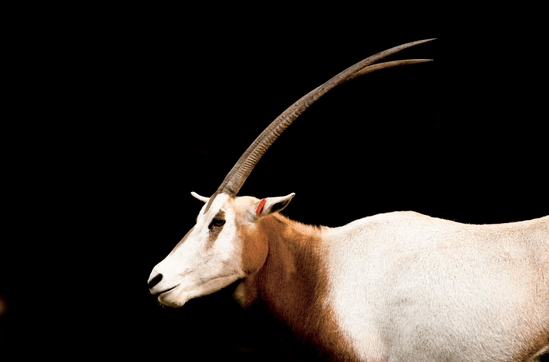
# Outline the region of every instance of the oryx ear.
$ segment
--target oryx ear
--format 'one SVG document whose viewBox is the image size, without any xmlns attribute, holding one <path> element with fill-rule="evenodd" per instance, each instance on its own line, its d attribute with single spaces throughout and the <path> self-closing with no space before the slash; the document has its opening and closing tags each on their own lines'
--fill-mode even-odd
<svg viewBox="0 0 549 362">
<path fill-rule="evenodd" d="M 204 197 L 194 192 L 191 192 L 191 195 L 195 198 L 205 203 L 206 203 L 210 200 L 209 199 L 208 197 Z"/>
<path fill-rule="evenodd" d="M 257 217 L 262 217 L 273 213 L 282 211 L 289 203 L 296 193 L 292 193 L 288 195 L 281 197 L 272 197 L 263 199 L 259 201 L 254 205 L 256 206 L 255 215 Z"/>
</svg>

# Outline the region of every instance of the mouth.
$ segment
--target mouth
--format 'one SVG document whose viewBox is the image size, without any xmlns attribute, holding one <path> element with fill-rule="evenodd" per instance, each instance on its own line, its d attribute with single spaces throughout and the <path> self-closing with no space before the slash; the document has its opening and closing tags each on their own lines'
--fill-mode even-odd
<svg viewBox="0 0 549 362">
<path fill-rule="evenodd" d="M 170 288 L 156 294 L 158 297 L 159 298 L 165 296 L 178 287 L 180 285 L 175 285 L 177 286 L 174 286 Z"/>
</svg>

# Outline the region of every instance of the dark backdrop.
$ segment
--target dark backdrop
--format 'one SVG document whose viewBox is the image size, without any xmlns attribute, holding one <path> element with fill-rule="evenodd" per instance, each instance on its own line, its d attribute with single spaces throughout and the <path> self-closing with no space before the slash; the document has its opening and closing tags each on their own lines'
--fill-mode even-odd
<svg viewBox="0 0 549 362">
<path fill-rule="evenodd" d="M 433 58 L 434 62 L 389 69 L 359 78 L 332 90 L 304 113 L 262 159 L 239 194 L 261 197 L 297 194 L 284 214 L 305 223 L 339 226 L 359 218 L 384 212 L 409 210 L 466 223 L 503 223 L 548 215 L 546 85 L 548 77 L 539 46 L 545 42 L 533 8 L 524 14 L 514 9 L 498 9 L 480 15 L 476 9 L 399 8 L 377 9 L 316 8 L 299 11 L 293 8 L 260 9 L 216 8 L 180 8 L 25 9 L 16 17 L 9 56 L 10 94 L 6 99 L 11 111 L 4 128 L 7 214 L 1 269 L 0 357 L 17 360 L 48 354 L 80 361 L 84 357 L 194 360 L 198 353 L 202 360 L 293 361 L 293 357 L 266 327 L 249 317 L 223 293 L 193 301 L 180 310 L 162 309 L 148 294 L 146 282 L 152 267 L 163 259 L 192 226 L 202 203 L 190 197 L 190 190 L 209 197 L 247 146 L 277 115 L 303 95 L 347 67 L 372 54 L 403 43 L 435 37 L 439 40 L 408 49 L 388 59 Z"/>
</svg>

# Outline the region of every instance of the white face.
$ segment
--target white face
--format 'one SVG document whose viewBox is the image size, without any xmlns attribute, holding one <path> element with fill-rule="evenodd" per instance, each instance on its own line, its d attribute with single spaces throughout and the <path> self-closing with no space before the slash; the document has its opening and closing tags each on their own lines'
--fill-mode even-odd
<svg viewBox="0 0 549 362">
<path fill-rule="evenodd" d="M 243 244 L 239 239 L 237 228 L 235 206 L 235 200 L 224 194 L 220 194 L 214 199 L 208 211 L 204 213 L 205 205 L 202 209 L 197 219 L 197 223 L 167 257 L 154 268 L 149 279 L 150 292 L 155 295 L 162 304 L 173 307 L 182 307 L 188 300 L 215 292 L 246 276 L 243 270 L 242 263 Z M 206 197 L 201 200 L 206 201 Z"/>
</svg>

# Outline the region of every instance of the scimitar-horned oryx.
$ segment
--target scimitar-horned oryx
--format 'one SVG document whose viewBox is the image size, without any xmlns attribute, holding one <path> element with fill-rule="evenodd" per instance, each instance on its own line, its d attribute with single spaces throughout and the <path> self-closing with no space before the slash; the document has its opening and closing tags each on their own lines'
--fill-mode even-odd
<svg viewBox="0 0 549 362">
<path fill-rule="evenodd" d="M 304 96 L 274 120 L 246 151 L 226 177 L 217 191 L 209 198 L 192 193 L 194 197 L 204 202 L 195 225 L 164 260 L 153 269 L 148 284 L 151 292 L 165 306 L 180 307 L 190 300 L 231 286 L 234 299 L 245 309 L 258 313 L 286 337 L 291 336 L 290 344 L 316 360 L 359 361 L 532 361 L 549 348 L 549 216 L 529 221 L 495 225 L 467 225 L 426 216 L 412 212 L 396 212 L 367 217 L 337 228 L 308 226 L 291 220 L 280 214 L 294 196 L 259 198 L 236 195 L 255 165 L 273 142 L 304 110 L 329 90 L 346 81 L 373 71 L 400 65 L 424 62 L 429 60 L 403 60 L 370 65 L 376 61 L 428 39 L 398 46 L 370 57 L 352 66 Z"/>
</svg>

